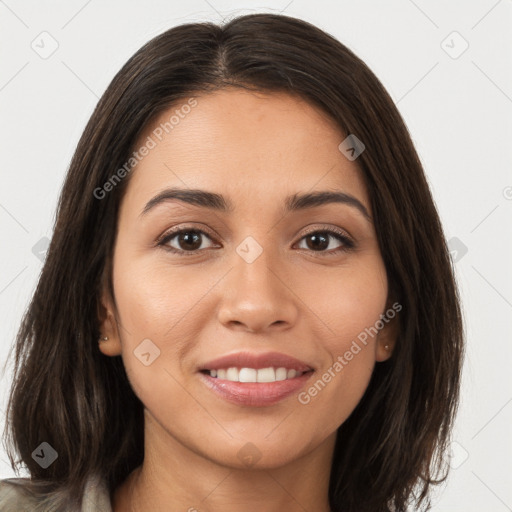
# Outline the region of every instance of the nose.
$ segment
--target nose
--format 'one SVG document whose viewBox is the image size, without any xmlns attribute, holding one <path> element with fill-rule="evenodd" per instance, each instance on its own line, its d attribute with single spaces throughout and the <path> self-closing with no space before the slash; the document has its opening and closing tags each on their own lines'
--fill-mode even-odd
<svg viewBox="0 0 512 512">
<path fill-rule="evenodd" d="M 283 275 L 282 267 L 278 267 L 268 259 L 265 250 L 253 263 L 248 263 L 241 258 L 234 258 L 234 267 L 229 273 L 224 283 L 221 306 L 218 312 L 219 322 L 226 327 L 257 333 L 263 333 L 269 330 L 280 331 L 289 329 L 296 323 L 299 311 L 297 301 L 299 300 L 293 291 L 293 284 L 287 275 Z"/>
</svg>

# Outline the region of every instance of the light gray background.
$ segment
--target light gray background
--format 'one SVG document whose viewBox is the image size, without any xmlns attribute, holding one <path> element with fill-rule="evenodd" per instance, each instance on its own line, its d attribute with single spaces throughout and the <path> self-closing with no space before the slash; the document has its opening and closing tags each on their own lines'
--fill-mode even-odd
<svg viewBox="0 0 512 512">
<path fill-rule="evenodd" d="M 142 44 L 170 27 L 190 21 L 220 21 L 223 17 L 252 12 L 280 12 L 310 21 L 338 38 L 366 61 L 392 95 L 406 121 L 424 165 L 449 240 L 458 253 L 453 252 L 464 303 L 468 340 L 461 409 L 456 426 L 451 475 L 447 486 L 437 493 L 434 511 L 495 512 L 512 510 L 512 393 L 510 370 L 512 363 L 512 294 L 510 221 L 512 212 L 512 175 L 511 171 L 512 109 L 512 0 L 452 1 L 401 0 L 348 2 L 289 0 L 267 2 L 222 0 L 168 1 L 74 0 L 65 2 L 0 0 L 0 139 L 2 143 L 0 209 L 2 250 L 0 254 L 0 364 L 4 363 L 42 265 L 43 237 L 51 238 L 55 206 L 62 181 L 83 128 L 105 88 L 122 65 Z M 0 382 L 1 429 L 11 375 L 10 366 Z M 0 479 L 14 476 L 4 452 L 0 450 Z M 59 48 L 46 59 L 37 54 L 51 50 L 54 38 Z"/>
</svg>

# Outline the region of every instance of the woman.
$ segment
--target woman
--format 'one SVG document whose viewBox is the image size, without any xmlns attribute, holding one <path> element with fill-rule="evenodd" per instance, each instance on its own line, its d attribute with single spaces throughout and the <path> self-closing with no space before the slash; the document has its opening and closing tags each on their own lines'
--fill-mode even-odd
<svg viewBox="0 0 512 512">
<path fill-rule="evenodd" d="M 17 338 L 14 380 L 7 418 L 10 464 L 25 463 L 32 479 L 4 479 L 0 488 L 0 509 L 141 511 L 152 510 L 384 511 L 428 508 L 431 485 L 446 478 L 445 452 L 457 406 L 463 346 L 463 333 L 459 299 L 443 231 L 423 171 L 406 128 L 389 95 L 366 65 L 337 40 L 306 22 L 281 15 L 258 14 L 239 17 L 221 27 L 206 22 L 178 26 L 151 40 L 127 62 L 104 93 L 77 147 L 61 195 L 53 239 L 41 277 Z"/>
</svg>

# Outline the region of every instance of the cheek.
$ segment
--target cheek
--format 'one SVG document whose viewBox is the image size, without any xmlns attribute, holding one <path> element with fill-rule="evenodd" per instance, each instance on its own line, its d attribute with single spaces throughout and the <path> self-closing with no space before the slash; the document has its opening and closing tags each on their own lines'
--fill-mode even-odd
<svg viewBox="0 0 512 512">
<path fill-rule="evenodd" d="M 190 406 L 190 396 L 183 390 L 183 377 L 179 367 L 184 355 L 197 338 L 196 327 L 200 323 L 194 319 L 195 308 L 200 298 L 205 292 L 206 285 L 190 279 L 190 275 L 162 264 L 129 258 L 118 257 L 115 261 L 113 280 L 121 338 L 123 363 L 131 385 L 135 393 L 150 410 L 179 410 Z M 161 406 L 167 402 L 166 408 Z"/>
<path fill-rule="evenodd" d="M 328 409 L 331 415 L 330 427 L 335 428 L 345 421 L 360 401 L 369 383 L 375 364 L 375 345 L 378 333 L 375 326 L 385 310 L 387 295 L 387 284 L 384 267 L 376 257 L 371 264 L 369 260 L 363 265 L 348 272 L 339 272 L 336 277 L 317 282 L 316 292 L 310 294 L 309 298 L 320 318 L 329 328 L 327 337 L 322 340 L 322 348 L 328 356 L 328 361 L 318 372 L 311 384 L 299 398 L 300 402 L 308 407 L 315 407 L 323 410 Z"/>
<path fill-rule="evenodd" d="M 332 269 L 327 273 L 317 275 L 308 286 L 303 288 L 302 296 L 307 297 L 308 303 L 323 324 L 328 327 L 328 338 L 324 340 L 324 346 L 332 356 L 341 355 L 350 349 L 353 340 L 358 340 L 363 348 L 367 346 L 373 346 L 377 336 L 368 335 L 368 330 L 375 325 L 385 311 L 387 296 L 387 281 L 384 267 L 380 257 L 368 255 L 366 258 L 362 258 L 349 268 L 341 267 L 337 269 Z"/>
<path fill-rule="evenodd" d="M 130 338 L 143 336 L 148 337 L 152 336 L 156 339 L 162 339 L 166 337 L 172 337 L 172 332 L 181 329 L 181 319 L 185 320 L 187 314 L 200 299 L 208 287 L 204 281 L 196 277 L 202 273 L 172 268 L 167 264 L 159 262 L 119 258 L 114 267 L 114 287 L 119 316 Z"/>
<path fill-rule="evenodd" d="M 113 279 L 122 348 L 122 356 L 126 371 L 135 390 L 148 387 L 147 392 L 151 393 L 160 386 L 165 389 L 169 387 L 169 376 L 164 370 L 173 371 L 182 359 L 182 354 L 189 349 L 189 340 L 196 338 L 195 327 L 200 323 L 193 320 L 195 311 L 194 307 L 204 293 L 205 286 L 195 280 L 187 279 L 187 275 L 176 269 L 170 269 L 168 265 L 120 256 L 115 260 Z"/>
</svg>

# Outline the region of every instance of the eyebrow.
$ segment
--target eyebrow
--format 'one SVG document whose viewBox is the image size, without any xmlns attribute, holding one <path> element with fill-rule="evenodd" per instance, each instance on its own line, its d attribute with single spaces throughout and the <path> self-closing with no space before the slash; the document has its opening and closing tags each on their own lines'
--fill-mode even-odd
<svg viewBox="0 0 512 512">
<path fill-rule="evenodd" d="M 188 204 L 221 212 L 230 213 L 234 211 L 233 203 L 227 198 L 220 194 L 198 189 L 169 188 L 164 190 L 148 201 L 140 215 L 143 216 L 158 205 L 170 201 L 180 201 Z M 347 193 L 336 191 L 317 191 L 306 193 L 289 195 L 285 200 L 285 212 L 292 212 L 304 210 L 333 203 L 339 203 L 348 205 L 358 210 L 367 220 L 371 222 L 371 218 L 366 207 L 355 197 Z"/>
</svg>

